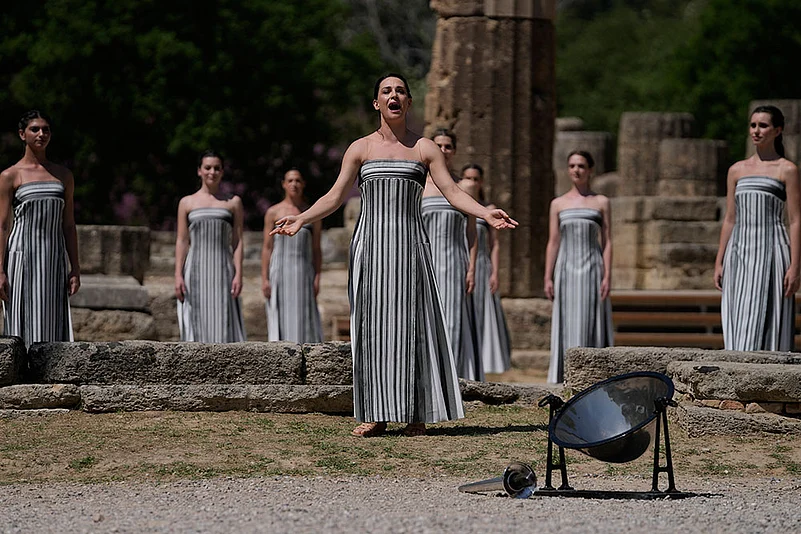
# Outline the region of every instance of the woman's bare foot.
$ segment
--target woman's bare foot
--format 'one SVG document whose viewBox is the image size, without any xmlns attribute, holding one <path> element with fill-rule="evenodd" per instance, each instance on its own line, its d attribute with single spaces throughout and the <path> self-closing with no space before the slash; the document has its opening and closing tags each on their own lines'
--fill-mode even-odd
<svg viewBox="0 0 801 534">
<path fill-rule="evenodd" d="M 363 437 L 373 437 L 381 435 L 385 433 L 387 426 L 386 422 L 367 422 L 359 425 L 352 431 L 352 436 Z"/>
<path fill-rule="evenodd" d="M 426 434 L 426 427 L 424 423 L 410 423 L 403 429 L 402 434 L 408 437 L 413 437 L 422 436 Z"/>
</svg>

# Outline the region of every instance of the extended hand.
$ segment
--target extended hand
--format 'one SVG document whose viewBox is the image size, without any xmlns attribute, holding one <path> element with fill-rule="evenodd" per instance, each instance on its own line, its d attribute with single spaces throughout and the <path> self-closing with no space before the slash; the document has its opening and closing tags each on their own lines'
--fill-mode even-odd
<svg viewBox="0 0 801 534">
<path fill-rule="evenodd" d="M 270 235 L 281 234 L 291 236 L 293 236 L 299 232 L 303 225 L 302 221 L 299 216 L 291 215 L 280 218 L 276 221 L 275 226 L 270 232 Z"/>
<path fill-rule="evenodd" d="M 512 229 L 518 226 L 518 222 L 513 219 L 504 211 L 500 209 L 493 209 L 483 218 L 486 222 L 496 229 Z"/>
</svg>

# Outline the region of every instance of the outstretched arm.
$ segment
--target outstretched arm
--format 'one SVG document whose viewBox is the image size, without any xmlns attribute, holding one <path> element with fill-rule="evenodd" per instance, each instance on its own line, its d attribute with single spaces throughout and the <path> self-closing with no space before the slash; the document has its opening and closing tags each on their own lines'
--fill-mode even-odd
<svg viewBox="0 0 801 534">
<path fill-rule="evenodd" d="M 441 150 L 430 139 L 420 139 L 421 151 L 424 163 L 428 165 L 431 176 L 435 184 L 451 204 L 462 212 L 484 219 L 492 226 L 498 229 L 511 228 L 515 227 L 519 224 L 501 209 L 488 209 L 477 202 L 468 194 L 459 188 L 453 180 L 447 167 Z"/>
<path fill-rule="evenodd" d="M 271 234 L 281 233 L 287 235 L 294 235 L 306 224 L 313 223 L 331 214 L 341 205 L 352 186 L 364 158 L 365 146 L 366 141 L 362 138 L 351 144 L 344 154 L 340 173 L 333 187 L 307 210 L 296 216 L 286 216 L 277 220 Z"/>
</svg>

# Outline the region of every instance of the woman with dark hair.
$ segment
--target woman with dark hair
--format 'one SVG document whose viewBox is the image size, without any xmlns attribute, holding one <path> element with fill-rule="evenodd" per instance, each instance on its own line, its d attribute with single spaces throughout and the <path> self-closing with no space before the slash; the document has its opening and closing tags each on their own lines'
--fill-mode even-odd
<svg viewBox="0 0 801 534">
<path fill-rule="evenodd" d="M 754 155 L 731 166 L 727 178 L 727 207 L 721 231 L 719 248 L 715 263 L 714 280 L 716 287 L 722 291 L 721 314 L 725 349 L 748 351 L 764 350 L 787 351 L 794 349 L 794 297 L 801 281 L 801 233 L 799 175 L 796 165 L 785 158 L 782 140 L 784 116 L 776 106 L 759 106 L 750 115 L 749 132 L 756 151 Z M 786 206 L 789 237 L 783 221 Z"/>
<path fill-rule="evenodd" d="M 564 353 L 570 347 L 604 347 L 613 345 L 611 306 L 608 297 L 611 285 L 612 248 L 611 235 L 611 211 L 609 199 L 592 191 L 590 185 L 594 160 L 589 152 L 576 150 L 570 153 L 567 160 L 572 186 L 568 192 L 551 201 L 549 219 L 549 237 L 547 245 L 544 284 L 546 296 L 553 301 L 551 340 L 551 358 L 548 375 L 548 383 L 562 383 L 564 378 Z"/>
<path fill-rule="evenodd" d="M 432 259 L 441 298 L 452 351 L 456 359 L 458 376 L 470 380 L 484 380 L 484 372 L 476 341 L 476 327 L 472 311 L 473 305 L 471 295 L 475 286 L 476 238 L 476 218 L 459 210 L 450 203 L 429 174 L 423 193 L 422 208 L 423 223 L 431 244 Z M 437 129 L 430 138 L 440 148 L 453 181 L 459 180 L 451 171 L 451 163 L 456 151 L 456 135 L 447 129 Z"/>
<path fill-rule="evenodd" d="M 340 173 L 334 186 L 308 210 L 278 219 L 272 234 L 296 235 L 306 224 L 313 223 L 330 214 L 341 205 L 357 177 L 361 196 L 361 210 L 351 243 L 349 289 L 354 389 L 354 415 L 361 424 L 354 429 L 353 435 L 367 437 L 385 433 L 389 421 L 408 423 L 403 434 L 414 436 L 425 434 L 425 424 L 464 417 L 453 357 L 449 347 L 431 257 L 431 250 L 423 225 L 420 208 L 423 188 L 429 171 L 435 183 L 458 209 L 486 219 L 495 228 L 512 228 L 518 224 L 501 210 L 484 208 L 458 188 L 451 177 L 442 153 L 436 144 L 407 129 L 407 114 L 412 101 L 408 85 L 401 75 L 389 74 L 377 79 L 372 106 L 380 114 L 380 126 L 376 131 L 353 142 L 344 154 Z"/>
<path fill-rule="evenodd" d="M 510 341 L 504 313 L 500 302 L 498 274 L 500 262 L 500 252 L 497 231 L 491 227 L 482 219 L 477 219 L 477 238 L 476 243 L 477 253 L 475 265 L 475 283 L 472 298 L 476 330 L 476 344 L 484 373 L 502 373 L 511 367 Z M 463 167 L 458 185 L 482 204 L 494 209 L 492 204 L 485 204 L 483 188 L 483 169 L 479 164 L 471 163 Z"/>
<path fill-rule="evenodd" d="M 238 196 L 223 197 L 220 193 L 220 184 L 224 174 L 222 157 L 216 152 L 209 150 L 199 155 L 197 173 L 201 180 L 200 189 L 194 194 L 181 198 L 178 208 L 175 272 L 175 288 L 181 341 L 191 341 L 223 343 L 245 341 L 246 337 L 239 296 L 242 288 L 243 236 L 243 204 Z"/>
<path fill-rule="evenodd" d="M 322 342 L 322 329 L 316 299 L 318 293 L 322 258 L 320 242 L 322 227 L 321 220 L 305 225 L 293 236 L 270 234 L 277 220 L 287 215 L 298 215 L 309 207 L 303 194 L 305 182 L 299 170 L 291 169 L 284 174 L 281 183 L 285 199 L 267 210 L 264 217 L 264 236 L 261 269 L 263 295 L 267 299 L 268 341 Z"/>
<path fill-rule="evenodd" d="M 21 337 L 27 347 L 38 341 L 72 341 L 72 328 L 68 297 L 76 293 L 80 286 L 80 271 L 73 203 L 74 179 L 70 170 L 47 160 L 46 149 L 51 139 L 51 120 L 38 110 L 31 110 L 23 115 L 18 124 L 18 133 L 25 146 L 22 159 L 0 174 L 0 262 L 3 268 L 0 274 L 0 296 L 5 306 L 4 335 Z"/>
</svg>

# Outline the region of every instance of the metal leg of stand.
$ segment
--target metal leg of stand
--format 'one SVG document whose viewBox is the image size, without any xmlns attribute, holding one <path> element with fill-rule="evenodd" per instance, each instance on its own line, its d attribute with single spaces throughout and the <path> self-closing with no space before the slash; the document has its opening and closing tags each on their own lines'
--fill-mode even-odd
<svg viewBox="0 0 801 534">
<path fill-rule="evenodd" d="M 554 468 L 560 469 L 562 483 L 559 488 L 561 490 L 572 490 L 573 488 L 569 486 L 566 465 L 565 455 L 563 447 L 559 447 L 559 462 L 554 465 L 553 458 L 553 443 L 551 439 L 549 430 L 546 463 L 547 463 L 545 484 L 540 490 L 554 490 L 552 483 L 552 473 Z M 564 401 L 560 398 L 554 395 L 549 395 L 540 402 L 538 406 L 543 407 L 549 404 L 549 428 L 550 430 L 550 423 L 553 419 L 555 411 L 564 405 Z"/>
<path fill-rule="evenodd" d="M 663 472 L 667 473 L 668 477 L 668 487 L 663 493 L 671 493 L 676 492 L 670 444 L 668 427 L 667 410 L 668 405 L 676 406 L 676 402 L 671 399 L 657 399 L 657 409 L 658 413 L 655 431 L 654 456 L 652 483 L 652 492 L 662 492 L 659 488 L 659 474 Z M 660 460 L 660 449 L 661 443 L 660 434 L 660 430 L 664 430 L 665 466 L 662 466 Z"/>
</svg>

